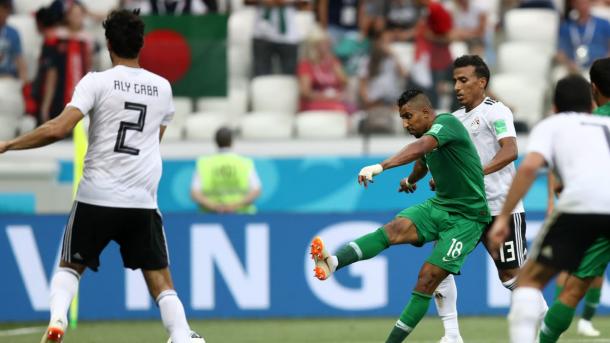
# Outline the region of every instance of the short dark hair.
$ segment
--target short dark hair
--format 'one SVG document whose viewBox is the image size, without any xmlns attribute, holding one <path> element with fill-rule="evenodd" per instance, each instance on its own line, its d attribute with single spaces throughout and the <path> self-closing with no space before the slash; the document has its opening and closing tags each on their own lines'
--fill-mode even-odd
<svg viewBox="0 0 610 343">
<path fill-rule="evenodd" d="M 578 74 L 574 74 L 565 77 L 559 80 L 555 88 L 554 97 L 554 103 L 558 112 L 583 112 L 590 113 L 592 109 L 592 97 L 590 84 L 585 78 Z"/>
<path fill-rule="evenodd" d="M 144 24 L 139 15 L 139 10 L 130 11 L 126 10 L 116 10 L 111 12 L 103 23 L 105 31 L 105 36 L 109 43 L 111 51 L 121 58 L 136 58 L 144 44 Z"/>
<path fill-rule="evenodd" d="M 413 99 L 414 98 L 421 95 L 425 96 L 424 92 L 422 90 L 416 89 L 408 89 L 402 93 L 397 102 L 399 108 L 403 106 Z"/>
<path fill-rule="evenodd" d="M 475 68 L 475 75 L 480 78 L 484 78 L 488 81 L 486 82 L 485 89 L 489 83 L 490 79 L 490 71 L 487 65 L 480 56 L 476 55 L 464 55 L 454 60 L 453 67 L 454 69 L 463 67 L 472 66 Z"/>
<path fill-rule="evenodd" d="M 215 138 L 216 143 L 219 148 L 231 147 L 232 143 L 232 130 L 227 127 L 221 127 L 216 131 Z"/>
<path fill-rule="evenodd" d="M 605 58 L 597 59 L 592 65 L 589 72 L 591 81 L 595 85 L 602 95 L 606 97 L 610 97 L 610 57 Z"/>
</svg>

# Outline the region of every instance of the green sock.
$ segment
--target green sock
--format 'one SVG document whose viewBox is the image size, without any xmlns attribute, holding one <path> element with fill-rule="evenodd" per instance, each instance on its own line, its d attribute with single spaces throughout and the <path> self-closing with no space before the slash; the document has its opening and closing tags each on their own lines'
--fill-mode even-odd
<svg viewBox="0 0 610 343">
<path fill-rule="evenodd" d="M 564 286 L 558 285 L 556 285 L 555 293 L 554 294 L 554 298 L 552 299 L 556 300 L 560 297 L 559 296 L 563 290 L 564 288 Z"/>
<path fill-rule="evenodd" d="M 560 335 L 569 327 L 575 312 L 575 308 L 572 308 L 564 304 L 557 299 L 549 309 L 545 317 L 540 331 L 539 340 L 540 343 L 556 343 Z"/>
<path fill-rule="evenodd" d="M 582 315 L 582 318 L 589 321 L 592 319 L 596 312 L 596 310 L 600 302 L 601 294 L 601 288 L 590 288 L 585 295 L 584 300 L 585 298 L 585 303 Z"/>
<path fill-rule="evenodd" d="M 432 296 L 414 291 L 407 305 L 403 311 L 400 317 L 387 339 L 385 343 L 399 343 L 403 341 L 421 320 L 427 312 L 429 305 Z"/>
<path fill-rule="evenodd" d="M 389 241 L 384 228 L 382 227 L 373 232 L 363 236 L 348 244 L 339 249 L 336 253 L 338 261 L 337 270 L 348 265 L 360 260 L 370 259 L 389 247 Z"/>
</svg>

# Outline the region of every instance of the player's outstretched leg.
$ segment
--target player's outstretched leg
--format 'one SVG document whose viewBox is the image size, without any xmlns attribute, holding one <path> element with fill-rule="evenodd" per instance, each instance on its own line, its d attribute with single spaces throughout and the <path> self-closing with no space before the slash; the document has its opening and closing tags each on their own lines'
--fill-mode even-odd
<svg viewBox="0 0 610 343">
<path fill-rule="evenodd" d="M 41 340 L 41 343 L 48 343 L 52 342 L 57 343 L 62 342 L 66 331 L 68 322 L 67 315 L 68 309 L 72 300 L 77 292 L 80 279 L 80 273 L 74 269 L 83 271 L 84 267 L 69 268 L 63 261 L 51 280 L 50 293 L 50 321 L 48 327 Z"/>
<path fill-rule="evenodd" d="M 324 280 L 337 270 L 361 260 L 367 260 L 377 255 L 390 246 L 396 244 L 411 244 L 418 243 L 419 239 L 416 227 L 410 219 L 402 217 L 397 217 L 382 227 L 351 242 L 345 245 L 338 250 L 335 255 L 330 255 L 325 246 L 322 238 L 316 237 L 312 240 L 310 251 L 312 258 L 316 264 L 314 271 L 317 279 Z"/>
<path fill-rule="evenodd" d="M 434 293 L 434 299 L 438 313 L 442 320 L 445 332 L 439 343 L 463 343 L 460 333 L 459 328 L 457 308 L 457 289 L 453 275 L 449 274 L 439 285 Z"/>
<path fill-rule="evenodd" d="M 387 233 L 383 227 L 373 232 L 363 236 L 351 242 L 340 248 L 334 256 L 330 255 L 327 250 L 321 237 L 315 237 L 312 241 L 310 251 L 311 256 L 315 263 L 314 276 L 321 280 L 326 280 L 334 271 L 360 260 L 370 259 L 389 247 L 390 243 Z"/>
<path fill-rule="evenodd" d="M 401 343 L 410 334 L 426 313 L 433 293 L 443 279 L 447 277 L 449 273 L 441 268 L 430 263 L 426 262 L 420 270 L 416 286 L 407 305 L 387 338 L 386 343 Z"/>
<path fill-rule="evenodd" d="M 190 337 L 191 331 L 187 321 L 183 305 L 173 287 L 170 273 L 168 268 L 164 268 L 159 270 L 142 270 L 148 287 L 151 294 L 154 298 L 159 307 L 162 321 L 171 339 L 171 343 L 190 343 Z"/>
</svg>

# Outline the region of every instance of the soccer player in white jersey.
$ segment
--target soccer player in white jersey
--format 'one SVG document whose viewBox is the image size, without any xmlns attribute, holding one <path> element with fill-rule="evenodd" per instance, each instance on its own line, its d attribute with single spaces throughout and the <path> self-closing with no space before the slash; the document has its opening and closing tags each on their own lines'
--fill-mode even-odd
<svg viewBox="0 0 610 343">
<path fill-rule="evenodd" d="M 527 153 L 513 181 L 500 214 L 496 219 L 489 234 L 495 248 L 502 244 L 509 231 L 510 214 L 532 185 L 540 169 L 548 165 L 562 181 L 563 189 L 552 216 L 548 218 L 535 241 L 527 262 L 521 269 L 513 295 L 509 317 L 510 339 L 512 343 L 533 343 L 536 338 L 536 329 L 539 323 L 538 313 L 542 305 L 540 295 L 543 288 L 561 270 L 574 271 L 578 268 L 588 249 L 598 239 L 610 240 L 610 182 L 598 182 L 607 178 L 607 172 L 610 168 L 610 118 L 588 115 L 592 109 L 591 91 L 589 83 L 579 75 L 572 75 L 560 80 L 555 88 L 554 99 L 555 110 L 560 114 L 551 116 L 535 126 L 529 137 Z M 597 256 L 598 263 L 609 263 L 610 253 Z M 570 299 L 571 303 L 562 304 L 565 313 L 568 307 L 577 304 L 580 299 Z M 587 278 L 588 283 L 594 278 Z"/>
<path fill-rule="evenodd" d="M 174 343 L 189 343 L 191 332 L 186 319 L 184 308 L 174 289 L 169 269 L 169 259 L 161 216 L 157 208 L 157 188 L 161 173 L 160 140 L 174 113 L 171 86 L 167 80 L 139 67 L 138 56 L 144 42 L 144 24 L 136 13 L 124 10 L 111 12 L 103 24 L 113 67 L 103 72 L 87 74 L 76 86 L 72 100 L 59 116 L 28 133 L 9 141 L 0 141 L 0 151 L 28 149 L 47 145 L 66 137 L 85 115 L 90 117 L 89 146 L 85 160 L 84 171 L 64 234 L 60 265 L 51 281 L 50 300 L 50 323 L 41 342 L 62 342 L 66 329 L 68 308 L 78 288 L 79 280 L 87 267 L 96 272 L 99 266 L 99 256 L 108 243 L 113 240 L 119 244 L 124 266 L 133 269 L 142 269 L 150 293 L 159 306 L 163 323 Z"/>
<path fill-rule="evenodd" d="M 493 220 L 498 215 L 515 172 L 514 160 L 518 158 L 518 150 L 512 112 L 507 106 L 487 96 L 486 91 L 490 77 L 489 67 L 478 55 L 464 55 L 454 61 L 453 77 L 456 96 L 462 107 L 453 113 L 466 128 L 477 150 L 483 167 L 486 196 Z M 507 289 L 512 290 L 516 284 L 516 276 L 526 257 L 526 228 L 524 208 L 520 201 L 511 213 L 510 235 L 496 255 L 490 248 L 485 234 L 481 239 L 488 251 L 494 258 L 500 280 Z M 457 316 L 457 290 L 454 277 L 450 274 L 439 286 L 435 292 L 435 301 L 439 315 L 443 322 L 445 333 L 439 343 L 462 343 Z"/>
</svg>

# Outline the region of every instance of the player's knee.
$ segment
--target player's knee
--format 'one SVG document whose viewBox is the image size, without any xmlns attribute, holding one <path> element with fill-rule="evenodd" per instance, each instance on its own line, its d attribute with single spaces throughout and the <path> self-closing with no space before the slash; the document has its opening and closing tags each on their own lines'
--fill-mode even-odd
<svg viewBox="0 0 610 343">
<path fill-rule="evenodd" d="M 65 261 L 61 260 L 63 261 L 60 261 L 60 267 L 65 268 L 69 268 L 75 271 L 80 275 L 82 275 L 86 269 L 86 266 L 81 264 L 73 263 Z"/>
<path fill-rule="evenodd" d="M 514 268 L 516 269 L 508 269 L 498 270 L 498 275 L 500 279 L 503 284 L 510 281 L 515 279 L 519 272 L 519 268 Z"/>
<path fill-rule="evenodd" d="M 443 274 L 438 271 L 431 269 L 426 268 L 422 268 L 419 274 L 418 279 L 415 290 L 422 293 L 428 294 L 432 294 L 436 289 L 440 283 L 446 276 L 446 274 Z"/>
<path fill-rule="evenodd" d="M 396 218 L 384 226 L 387 234 L 390 245 L 406 243 L 412 243 L 418 241 L 417 233 L 414 224 L 409 220 L 405 218 Z"/>
</svg>

